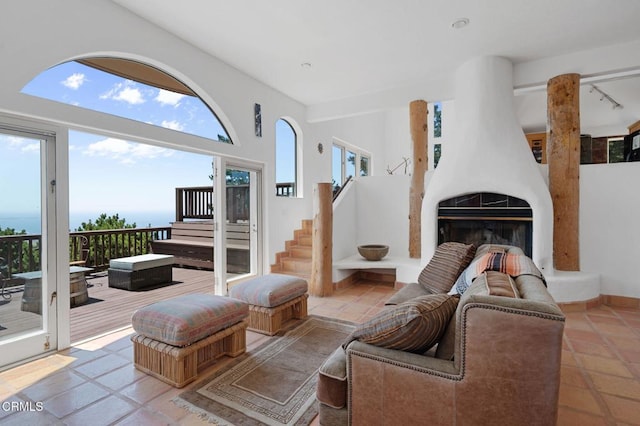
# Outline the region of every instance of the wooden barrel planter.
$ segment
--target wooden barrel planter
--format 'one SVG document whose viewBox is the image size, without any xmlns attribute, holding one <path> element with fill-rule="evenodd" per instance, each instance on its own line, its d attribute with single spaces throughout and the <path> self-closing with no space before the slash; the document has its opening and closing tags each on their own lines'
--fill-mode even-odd
<svg viewBox="0 0 640 426">
<path fill-rule="evenodd" d="M 84 271 L 80 271 L 78 272 L 74 272 L 70 274 L 70 306 L 72 307 L 80 305 L 86 303 L 88 299 L 87 283 L 85 278 Z"/>
<path fill-rule="evenodd" d="M 14 277 L 25 280 L 24 287 L 24 291 L 21 304 L 21 310 L 38 314 L 42 314 L 42 285 L 41 283 L 42 271 L 33 271 L 25 273 L 14 274 Z M 70 306 L 72 307 L 80 305 L 88 301 L 88 297 L 87 284 L 85 276 L 86 272 L 92 271 L 92 268 L 81 267 L 77 266 L 70 266 Z"/>
</svg>

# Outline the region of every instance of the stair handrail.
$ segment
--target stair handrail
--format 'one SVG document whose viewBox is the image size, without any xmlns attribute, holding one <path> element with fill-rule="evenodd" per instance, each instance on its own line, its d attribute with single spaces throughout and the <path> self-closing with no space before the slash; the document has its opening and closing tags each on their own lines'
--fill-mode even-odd
<svg viewBox="0 0 640 426">
<path fill-rule="evenodd" d="M 334 187 L 333 196 L 333 202 L 335 202 L 335 201 L 347 185 L 352 181 L 353 181 L 353 176 L 350 175 L 341 186 Z"/>
</svg>

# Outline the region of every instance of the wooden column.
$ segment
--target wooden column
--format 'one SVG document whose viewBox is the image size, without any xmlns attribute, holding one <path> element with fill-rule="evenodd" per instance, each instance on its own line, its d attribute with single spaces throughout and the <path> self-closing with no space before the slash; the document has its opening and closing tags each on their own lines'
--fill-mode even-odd
<svg viewBox="0 0 640 426">
<path fill-rule="evenodd" d="M 554 215 L 553 246 L 553 255 L 554 267 L 559 270 L 568 271 L 579 271 L 579 177 L 580 155 L 580 127 L 579 96 L 580 74 L 565 74 L 553 78 L 548 81 L 547 90 L 548 101 L 547 110 L 548 114 L 547 157 L 549 169 L 549 187 L 553 203 Z"/>
<path fill-rule="evenodd" d="M 424 194 L 424 177 L 428 166 L 427 147 L 428 142 L 427 133 L 428 127 L 427 122 L 428 114 L 427 103 L 423 100 L 415 100 L 410 103 L 410 129 L 411 133 L 413 154 L 412 163 L 412 174 L 410 190 L 409 231 L 409 254 L 410 258 L 421 258 L 421 211 Z"/>
<path fill-rule="evenodd" d="M 313 220 L 312 249 L 312 265 L 310 285 L 309 291 L 310 295 L 322 297 L 329 296 L 333 293 L 332 270 L 332 234 L 333 214 L 332 183 L 318 183 L 314 191 L 314 198 L 313 203 L 316 209 Z"/>
</svg>

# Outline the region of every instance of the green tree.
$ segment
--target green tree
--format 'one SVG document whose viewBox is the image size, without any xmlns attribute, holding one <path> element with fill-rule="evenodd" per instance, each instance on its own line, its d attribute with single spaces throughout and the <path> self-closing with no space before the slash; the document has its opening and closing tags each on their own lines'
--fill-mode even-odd
<svg viewBox="0 0 640 426">
<path fill-rule="evenodd" d="M 439 103 L 435 103 L 434 106 L 434 137 L 436 138 L 441 137 L 441 118 L 442 120 L 441 111 L 441 104 Z"/>
<path fill-rule="evenodd" d="M 95 221 L 95 224 L 91 219 L 87 222 L 82 222 L 79 228 L 75 229 L 78 232 L 96 230 L 124 229 L 136 228 L 136 223 L 130 224 L 126 224 L 126 218 L 120 219 L 119 214 L 116 214 L 109 216 L 103 212 Z"/>
<path fill-rule="evenodd" d="M 26 233 L 26 231 L 24 229 L 18 232 L 13 228 L 9 228 L 9 227 L 2 229 L 4 228 L 0 227 L 0 235 L 6 235 L 4 236 L 13 235 L 25 235 Z"/>
<path fill-rule="evenodd" d="M 99 265 L 102 261 L 107 261 L 112 258 L 137 254 L 144 254 L 148 252 L 148 242 L 145 233 L 139 232 L 130 234 L 116 233 L 109 234 L 105 237 L 95 238 L 87 233 L 89 249 L 88 259 L 90 264 L 95 261 Z M 126 224 L 126 218 L 120 218 L 119 214 L 109 215 L 103 213 L 94 221 L 83 222 L 74 232 L 100 231 L 138 228 L 136 223 Z"/>
<path fill-rule="evenodd" d="M 31 239 L 31 246 L 28 241 L 18 239 L 0 238 L 0 272 L 6 277 L 10 274 L 21 272 L 40 269 L 40 239 L 35 240 Z M 0 227 L 0 236 L 12 236 L 27 235 L 26 230 L 17 231 L 13 228 L 4 228 Z M 23 267 L 19 267 L 22 263 Z"/>
</svg>

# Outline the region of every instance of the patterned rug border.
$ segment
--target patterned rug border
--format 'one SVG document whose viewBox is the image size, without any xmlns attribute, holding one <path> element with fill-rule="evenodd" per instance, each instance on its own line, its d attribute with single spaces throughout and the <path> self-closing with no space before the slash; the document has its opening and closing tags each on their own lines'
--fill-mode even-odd
<svg viewBox="0 0 640 426">
<path fill-rule="evenodd" d="M 355 328 L 356 324 L 352 322 L 315 315 L 310 315 L 303 320 L 293 321 L 286 328 L 251 351 L 247 352 L 232 360 L 228 366 L 212 373 L 202 380 L 198 381 L 198 385 L 181 393 L 172 400 L 174 404 L 189 411 L 203 420 L 216 425 L 232 425 L 236 422 L 245 426 L 253 426 L 264 425 L 266 424 L 235 409 L 213 400 L 198 392 L 207 387 L 215 380 L 247 360 L 249 358 L 258 354 L 272 345 L 287 334 L 295 331 L 311 320 L 326 322 L 349 328 Z M 302 408 L 304 411 L 294 425 L 309 425 L 318 413 L 315 391 Z M 280 425 L 283 423 L 275 422 L 274 424 Z"/>
</svg>

